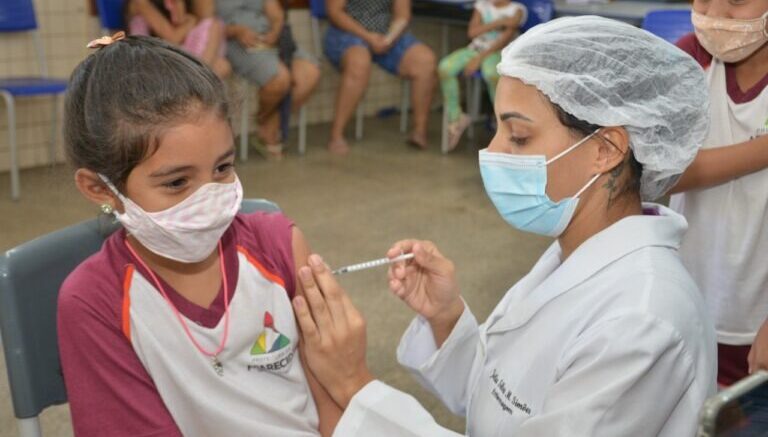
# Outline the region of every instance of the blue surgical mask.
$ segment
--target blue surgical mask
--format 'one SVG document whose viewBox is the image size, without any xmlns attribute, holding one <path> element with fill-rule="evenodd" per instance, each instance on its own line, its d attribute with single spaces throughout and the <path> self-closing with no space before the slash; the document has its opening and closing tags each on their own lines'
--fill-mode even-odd
<svg viewBox="0 0 768 437">
<path fill-rule="evenodd" d="M 510 225 L 522 231 L 553 237 L 558 237 L 566 228 L 572 219 L 579 201 L 579 196 L 599 178 L 600 174 L 596 175 L 572 197 L 565 198 L 555 203 L 546 195 L 547 177 L 547 166 L 570 152 L 593 136 L 597 130 L 548 161 L 544 155 L 520 155 L 489 152 L 483 149 L 479 153 L 479 161 L 481 174 L 486 192 L 500 214 Z"/>
</svg>

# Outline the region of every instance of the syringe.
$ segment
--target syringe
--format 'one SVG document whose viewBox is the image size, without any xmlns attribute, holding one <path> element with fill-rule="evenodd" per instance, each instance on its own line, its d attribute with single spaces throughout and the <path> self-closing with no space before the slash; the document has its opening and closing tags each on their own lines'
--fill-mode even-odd
<svg viewBox="0 0 768 437">
<path fill-rule="evenodd" d="M 409 254 L 404 254 L 392 259 L 388 258 L 384 258 L 347 266 L 337 269 L 332 272 L 334 275 L 338 275 L 346 273 L 354 272 L 366 269 L 380 266 L 390 264 L 396 262 L 408 260 L 414 257 L 414 253 L 407 253 Z"/>
</svg>

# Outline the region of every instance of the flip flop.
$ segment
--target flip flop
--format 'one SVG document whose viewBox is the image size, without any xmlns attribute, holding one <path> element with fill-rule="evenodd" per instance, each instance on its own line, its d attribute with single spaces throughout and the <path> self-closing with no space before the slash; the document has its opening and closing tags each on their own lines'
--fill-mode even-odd
<svg viewBox="0 0 768 437">
<path fill-rule="evenodd" d="M 456 148 L 463 134 L 470 124 L 471 120 L 469 116 L 465 114 L 461 114 L 459 118 L 454 122 L 449 124 L 447 128 L 448 132 L 448 142 L 446 152 L 450 152 Z"/>
<path fill-rule="evenodd" d="M 275 144 L 269 144 L 265 145 L 265 149 L 267 153 L 267 159 L 279 161 L 283 159 L 284 156 L 282 152 L 284 147 L 282 143 Z"/>
</svg>

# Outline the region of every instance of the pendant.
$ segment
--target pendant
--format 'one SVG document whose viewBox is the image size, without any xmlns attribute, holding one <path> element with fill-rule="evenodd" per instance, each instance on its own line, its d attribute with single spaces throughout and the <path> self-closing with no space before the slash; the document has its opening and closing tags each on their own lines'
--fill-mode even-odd
<svg viewBox="0 0 768 437">
<path fill-rule="evenodd" d="M 218 360 L 217 356 L 212 356 L 214 357 L 211 357 L 212 366 L 215 372 L 221 377 L 223 376 L 223 367 L 222 363 Z"/>
</svg>

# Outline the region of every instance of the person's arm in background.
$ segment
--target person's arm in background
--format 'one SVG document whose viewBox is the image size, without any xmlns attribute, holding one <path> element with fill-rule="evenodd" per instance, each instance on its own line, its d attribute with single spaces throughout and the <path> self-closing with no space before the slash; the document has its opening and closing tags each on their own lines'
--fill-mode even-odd
<svg viewBox="0 0 768 437">
<path fill-rule="evenodd" d="M 308 383 L 316 405 L 319 419 L 319 428 L 320 434 L 324 437 L 331 437 L 342 414 L 342 410 L 320 384 L 315 376 L 308 367 L 306 361 L 306 354 L 304 350 L 304 344 L 300 343 L 300 360 L 306 375 Z M 294 261 L 296 273 L 296 296 L 304 296 L 304 292 L 301 280 L 298 276 L 298 272 L 300 268 L 307 265 L 307 261 L 311 253 L 307 242 L 300 228 L 293 226 L 292 245 Z"/>
<path fill-rule="evenodd" d="M 285 22 L 285 13 L 279 1 L 280 0 L 265 0 L 264 12 L 270 23 L 270 30 L 266 33 L 259 36 L 261 41 L 262 42 L 270 46 L 274 46 L 276 44 Z"/>
<path fill-rule="evenodd" d="M 192 13 L 200 19 L 210 18 L 215 16 L 215 7 L 214 0 L 193 0 L 191 9 Z"/>
<path fill-rule="evenodd" d="M 750 374 L 758 370 L 768 370 L 768 320 L 766 320 L 760 328 L 754 340 L 748 356 L 748 368 Z"/>
<path fill-rule="evenodd" d="M 132 15 L 140 15 L 145 19 L 150 29 L 156 36 L 173 44 L 180 44 L 197 23 L 197 19 L 190 14 L 187 14 L 183 21 L 176 27 L 167 19 L 162 14 L 149 0 L 133 0 L 131 5 Z"/>
<path fill-rule="evenodd" d="M 680 193 L 685 191 L 712 187 L 766 168 L 768 164 L 768 136 L 763 136 L 751 140 L 731 145 L 726 145 L 705 149 L 700 149 L 694 160 L 670 192 L 670 194 Z M 676 46 L 690 55 L 706 70 L 711 65 L 712 57 L 698 42 L 695 34 L 691 33 L 684 36 L 676 42 Z"/>
<path fill-rule="evenodd" d="M 724 183 L 737 178 L 768 168 L 768 135 L 764 135 L 751 140 L 736 144 L 700 150 L 692 163 L 683 174 L 679 181 L 671 190 L 670 194 L 680 193 L 691 190 L 707 188 Z"/>
<path fill-rule="evenodd" d="M 406 31 L 411 19 L 411 0 L 394 0 L 393 5 L 393 14 L 389 29 L 385 37 L 385 41 L 389 47 Z"/>
<path fill-rule="evenodd" d="M 216 7 L 216 13 L 225 22 L 225 35 L 227 39 L 233 39 L 239 42 L 241 46 L 247 49 L 256 46 L 259 41 L 259 35 L 251 29 L 243 25 L 237 24 L 237 20 L 238 14 L 242 13 L 241 2 L 232 0 L 218 0 Z"/>
<path fill-rule="evenodd" d="M 501 33 L 497 39 L 485 50 L 476 55 L 466 66 L 464 72 L 465 76 L 470 76 L 476 72 L 480 67 L 484 59 L 491 54 L 499 51 L 509 44 L 515 36 L 521 24 L 524 14 L 522 10 L 518 9 L 516 13 L 510 17 L 506 17 L 495 20 L 485 25 L 481 24 L 480 13 L 475 9 L 468 32 L 471 38 L 475 38 L 471 36 L 474 32 L 478 36 L 486 32 L 478 32 L 478 28 L 482 30 L 485 26 L 493 25 L 493 28 L 501 28 Z M 474 23 L 474 29 L 472 28 Z"/>
<path fill-rule="evenodd" d="M 482 23 L 481 15 L 477 9 L 475 9 L 472 16 L 468 27 L 467 34 L 469 39 L 473 39 L 478 36 L 490 31 L 511 27 L 515 30 L 522 24 L 521 21 L 523 16 L 523 12 L 520 9 L 514 16 L 501 18 L 488 23 Z"/>
<path fill-rule="evenodd" d="M 359 37 L 368 44 L 375 53 L 384 53 L 388 48 L 384 35 L 369 31 L 360 23 L 345 12 L 346 0 L 326 0 L 326 9 L 327 15 L 332 24 L 341 30 L 355 35 Z"/>
</svg>

